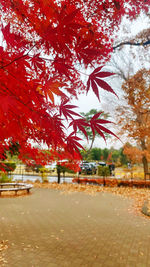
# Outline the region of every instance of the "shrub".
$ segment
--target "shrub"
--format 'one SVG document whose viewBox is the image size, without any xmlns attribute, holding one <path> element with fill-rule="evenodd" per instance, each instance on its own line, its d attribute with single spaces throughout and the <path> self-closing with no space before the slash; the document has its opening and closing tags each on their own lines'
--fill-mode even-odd
<svg viewBox="0 0 150 267">
<path fill-rule="evenodd" d="M 79 183 L 82 184 L 86 184 L 88 181 L 89 180 L 85 178 L 81 178 L 80 180 L 79 178 Z"/>
<path fill-rule="evenodd" d="M 65 174 L 65 172 L 70 173 L 76 173 L 74 171 L 70 169 L 65 166 L 64 166 L 57 164 L 57 167 L 56 165 L 57 173 L 59 171 L 61 173 Z"/>
<path fill-rule="evenodd" d="M 1 173 L 0 182 L 1 183 L 5 183 L 12 182 L 12 178 L 9 178 L 6 173 Z"/>
<path fill-rule="evenodd" d="M 103 183 L 103 179 L 96 179 L 98 185 L 102 185 Z"/>
<path fill-rule="evenodd" d="M 96 184 L 97 185 L 98 184 L 98 180 L 100 179 L 89 179 L 86 181 L 90 184 Z"/>
<path fill-rule="evenodd" d="M 78 182 L 80 178 L 73 178 L 72 181 L 74 183 L 78 183 Z"/>
<path fill-rule="evenodd" d="M 106 177 L 110 175 L 110 171 L 108 166 L 98 166 L 98 176 L 101 176 Z"/>
<path fill-rule="evenodd" d="M 45 168 L 46 167 L 42 167 L 38 169 L 38 172 L 42 174 L 46 174 L 46 173 L 50 172 L 49 169 Z"/>
<path fill-rule="evenodd" d="M 118 186 L 118 182 L 117 179 L 106 179 L 105 182 L 107 186 L 114 187 Z"/>
<path fill-rule="evenodd" d="M 48 173 L 44 172 L 44 168 L 41 168 L 39 172 L 40 172 L 40 177 L 41 175 L 42 181 L 43 183 L 48 182 L 47 178 L 47 174 Z"/>
</svg>

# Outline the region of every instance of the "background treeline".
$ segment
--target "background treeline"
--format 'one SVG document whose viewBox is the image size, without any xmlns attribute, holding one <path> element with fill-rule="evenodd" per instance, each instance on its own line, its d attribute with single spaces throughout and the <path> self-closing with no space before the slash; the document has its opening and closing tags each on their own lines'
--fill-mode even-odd
<svg viewBox="0 0 150 267">
<path fill-rule="evenodd" d="M 114 162 L 117 167 L 125 165 L 129 162 L 129 160 L 123 152 L 123 148 L 117 149 L 117 150 L 113 148 L 113 147 L 109 149 L 105 148 L 104 149 L 98 148 L 95 147 L 90 150 L 82 150 L 80 151 L 82 156 L 83 160 L 90 161 L 103 161 L 107 163 L 109 163 Z"/>
</svg>

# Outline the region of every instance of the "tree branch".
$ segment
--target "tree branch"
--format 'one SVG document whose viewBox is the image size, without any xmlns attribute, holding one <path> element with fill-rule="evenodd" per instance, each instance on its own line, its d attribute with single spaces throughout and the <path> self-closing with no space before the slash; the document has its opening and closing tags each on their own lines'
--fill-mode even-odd
<svg viewBox="0 0 150 267">
<path fill-rule="evenodd" d="M 10 62 L 5 65 L 2 65 L 0 68 L 1 69 L 2 69 L 10 65 L 16 61 L 17 61 L 29 55 L 30 51 L 37 45 L 35 43 L 29 50 L 27 53 L 16 58 Z"/>
<path fill-rule="evenodd" d="M 150 40 L 148 40 L 144 42 L 140 42 L 134 43 L 130 41 L 126 42 L 123 42 L 113 47 L 113 50 L 117 49 L 117 48 L 122 46 L 125 45 L 138 46 L 146 46 L 150 44 Z"/>
</svg>

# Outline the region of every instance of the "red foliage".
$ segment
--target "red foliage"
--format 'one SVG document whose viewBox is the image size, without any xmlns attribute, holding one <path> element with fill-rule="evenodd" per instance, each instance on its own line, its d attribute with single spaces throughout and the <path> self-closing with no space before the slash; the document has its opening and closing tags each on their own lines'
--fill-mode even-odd
<svg viewBox="0 0 150 267">
<path fill-rule="evenodd" d="M 50 150 L 52 155 L 50 159 L 54 158 L 55 151 L 63 152 L 64 158 L 67 150 L 70 158 L 81 148 L 80 139 L 76 136 L 78 128 L 86 135 L 85 127 L 90 124 L 94 135 L 96 130 L 104 138 L 103 132 L 114 134 L 101 125 L 109 122 L 93 117 L 90 122 L 84 122 L 77 113 L 72 110 L 76 107 L 70 103 L 73 97 L 77 97 L 78 93 L 89 90 L 91 86 L 98 98 L 99 97 L 98 86 L 114 94 L 113 89 L 102 79 L 113 74 L 100 71 L 102 67 L 108 58 L 111 50 L 112 36 L 113 29 L 118 26 L 124 13 L 133 18 L 142 10 L 148 10 L 148 1 L 115 0 L 111 1 L 83 0 L 46 1 L 24 0 L 1 0 L 0 18 L 3 23 L 1 27 L 3 38 L 2 46 L 0 48 L 0 138 L 0 158 L 3 159 L 4 152 L 9 148 L 9 144 L 18 142 L 20 146 L 20 156 L 24 161 L 30 153 L 29 158 L 32 157 L 39 162 L 39 151 L 34 149 L 32 143 L 45 143 Z M 89 77 L 87 90 L 81 79 L 81 74 L 77 67 L 80 63 L 85 68 L 100 65 Z M 64 117 L 73 128 L 73 133 L 67 136 L 64 124 Z M 55 98 L 56 94 L 60 100 L 59 104 L 55 105 Z M 44 158 L 41 154 L 41 162 Z M 78 119 L 73 117 L 78 115 Z"/>
<path fill-rule="evenodd" d="M 104 89 L 105 90 L 115 94 L 116 95 L 112 88 L 111 88 L 109 84 L 102 80 L 101 78 L 104 78 L 112 75 L 115 73 L 105 72 L 100 72 L 100 71 L 102 67 L 99 67 L 95 69 L 89 76 L 89 78 L 87 84 L 87 92 L 88 92 L 90 88 L 90 84 L 92 88 L 98 99 L 100 100 L 99 95 L 99 93 L 98 86 Z"/>
<path fill-rule="evenodd" d="M 95 136 L 95 132 L 97 132 L 105 141 L 105 137 L 104 132 L 108 133 L 109 134 L 113 135 L 117 138 L 118 138 L 115 134 L 108 129 L 101 125 L 104 124 L 111 123 L 111 121 L 106 120 L 102 119 L 98 119 L 102 112 L 98 112 L 100 113 L 95 114 L 90 121 L 90 125 L 93 133 L 93 136 Z"/>
<path fill-rule="evenodd" d="M 113 178 L 114 179 L 105 178 L 105 185 L 109 187 L 123 186 L 126 187 L 138 187 L 140 188 L 145 187 L 150 187 L 150 180 L 120 180 Z M 102 178 L 90 179 L 92 178 L 74 178 L 72 181 L 72 182 L 82 184 L 89 184 L 100 185 L 104 185 L 104 179 Z"/>
</svg>

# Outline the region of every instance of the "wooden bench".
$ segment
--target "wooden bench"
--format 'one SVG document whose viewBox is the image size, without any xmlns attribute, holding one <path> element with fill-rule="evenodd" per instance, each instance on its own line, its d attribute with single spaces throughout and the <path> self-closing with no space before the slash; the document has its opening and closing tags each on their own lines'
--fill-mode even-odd
<svg viewBox="0 0 150 267">
<path fill-rule="evenodd" d="M 29 195 L 30 189 L 34 186 L 30 184 L 20 183 L 0 183 L 0 196 L 2 192 L 10 191 L 14 191 L 16 195 L 18 191 L 26 190 Z"/>
</svg>

